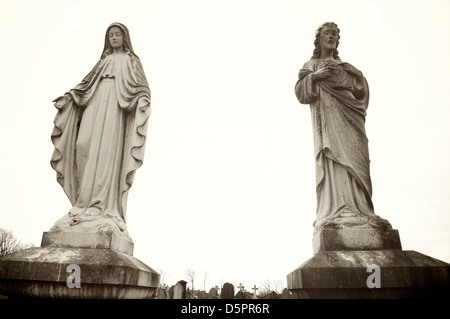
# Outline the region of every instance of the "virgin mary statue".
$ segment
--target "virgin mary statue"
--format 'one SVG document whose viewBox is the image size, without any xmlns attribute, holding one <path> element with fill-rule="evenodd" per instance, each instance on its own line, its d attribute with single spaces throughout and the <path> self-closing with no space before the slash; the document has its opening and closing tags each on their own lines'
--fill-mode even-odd
<svg viewBox="0 0 450 319">
<path fill-rule="evenodd" d="M 104 48 L 99 61 L 80 83 L 64 95 L 54 100 L 55 106 L 58 110 L 54 122 L 54 128 L 51 137 L 54 149 L 50 164 L 57 174 L 57 180 L 70 200 L 72 207 L 69 212 L 54 225 L 50 231 L 96 232 L 111 231 L 127 237 L 126 222 L 126 210 L 128 191 L 132 185 L 136 170 L 142 165 L 144 154 L 150 108 L 150 89 L 140 60 L 132 48 L 129 31 L 125 25 L 113 22 L 106 31 Z"/>
</svg>

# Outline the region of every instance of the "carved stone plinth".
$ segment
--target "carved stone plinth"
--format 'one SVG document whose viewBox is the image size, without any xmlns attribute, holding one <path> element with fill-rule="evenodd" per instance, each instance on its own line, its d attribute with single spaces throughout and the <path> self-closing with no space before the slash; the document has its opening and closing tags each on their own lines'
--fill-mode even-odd
<svg viewBox="0 0 450 319">
<path fill-rule="evenodd" d="M 450 298 L 450 264 L 438 260 L 414 251 L 388 250 L 367 250 L 365 251 L 321 251 L 287 276 L 288 288 L 296 298 L 306 299 L 371 298 Z M 367 280 L 373 271 L 367 271 L 368 266 L 374 264 L 380 266 L 380 288 L 369 288 Z"/>
<path fill-rule="evenodd" d="M 401 251 L 400 239 L 397 230 L 341 229 L 326 229 L 317 233 L 313 240 L 314 256 L 287 276 L 288 288 L 296 298 L 329 299 L 358 298 L 386 298 L 390 299 L 405 298 L 450 298 L 450 264 L 444 262 L 414 251 Z M 378 267 L 379 271 L 376 275 L 373 266 Z M 373 285 L 373 281 L 378 281 L 379 287 Z M 377 275 L 378 279 L 371 277 Z"/>
<path fill-rule="evenodd" d="M 326 228 L 314 234 L 313 241 L 313 252 L 315 254 L 321 251 L 332 251 L 363 250 L 402 249 L 398 230 L 386 229 L 340 229 Z"/>
<path fill-rule="evenodd" d="M 13 298 L 70 298 L 111 299 L 139 299 L 150 298 L 159 285 L 160 275 L 151 268 L 136 258 L 132 256 L 133 247 L 132 243 L 110 233 L 101 234 L 88 233 L 84 234 L 51 232 L 43 234 L 42 247 L 35 247 L 4 256 L 0 260 L 0 294 Z"/>
<path fill-rule="evenodd" d="M 84 233 L 62 232 L 44 232 L 41 243 L 41 247 L 55 247 L 78 248 L 101 248 L 110 249 L 133 256 L 134 244 L 126 238 L 124 238 L 112 232 L 98 233 Z"/>
</svg>

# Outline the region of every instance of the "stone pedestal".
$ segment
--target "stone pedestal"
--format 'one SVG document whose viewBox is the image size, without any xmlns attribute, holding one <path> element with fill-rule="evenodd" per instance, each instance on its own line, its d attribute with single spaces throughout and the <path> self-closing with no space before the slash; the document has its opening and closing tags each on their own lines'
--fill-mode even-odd
<svg viewBox="0 0 450 319">
<path fill-rule="evenodd" d="M 41 247 L 79 248 L 109 249 L 129 255 L 133 256 L 134 245 L 131 241 L 116 234 L 111 232 L 103 233 L 79 233 L 57 232 L 44 232 L 41 243 Z"/>
<path fill-rule="evenodd" d="M 368 229 L 329 229 L 317 232 L 313 239 L 314 256 L 287 276 L 288 288 L 296 298 L 330 299 L 341 298 L 444 298 L 450 298 L 450 264 L 441 261 L 414 251 L 402 251 L 399 236 L 397 230 Z M 372 285 L 377 280 L 379 287 Z"/>
<path fill-rule="evenodd" d="M 81 298 L 104 299 L 137 299 L 150 298 L 159 285 L 160 275 L 151 268 L 133 256 L 133 243 L 113 233 L 81 233 L 47 232 L 43 235 L 41 247 L 35 247 L 4 256 L 0 260 L 0 294 L 13 298 Z"/>
<path fill-rule="evenodd" d="M 399 234 L 397 230 L 358 229 L 348 230 L 350 229 L 323 229 L 315 234 L 313 238 L 313 253 L 315 254 L 321 251 L 343 251 L 366 250 L 381 250 L 402 249 Z"/>
</svg>

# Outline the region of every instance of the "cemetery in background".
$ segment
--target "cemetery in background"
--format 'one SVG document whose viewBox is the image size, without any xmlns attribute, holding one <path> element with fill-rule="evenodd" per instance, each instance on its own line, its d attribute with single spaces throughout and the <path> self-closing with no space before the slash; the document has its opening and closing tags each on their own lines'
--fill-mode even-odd
<svg viewBox="0 0 450 319">
<path fill-rule="evenodd" d="M 166 284 L 163 284 L 157 289 L 152 297 L 154 299 L 294 299 L 292 295 L 287 288 L 282 289 L 282 291 L 267 290 L 268 286 L 267 284 L 263 284 L 264 288 L 259 288 L 255 285 L 251 288 L 247 290 L 241 283 L 235 288 L 233 284 L 226 282 L 221 288 L 217 285 L 209 289 L 208 291 L 204 290 L 193 290 L 187 287 L 187 281 L 181 280 L 174 285 L 170 286 Z"/>
</svg>

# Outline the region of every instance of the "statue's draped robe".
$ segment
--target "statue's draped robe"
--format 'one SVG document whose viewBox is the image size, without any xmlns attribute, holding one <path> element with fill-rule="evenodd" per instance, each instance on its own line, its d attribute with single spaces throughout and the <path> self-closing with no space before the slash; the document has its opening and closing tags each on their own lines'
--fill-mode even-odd
<svg viewBox="0 0 450 319">
<path fill-rule="evenodd" d="M 68 92 L 73 99 L 62 108 L 55 117 L 52 139 L 55 149 L 50 163 L 57 173 L 57 178 L 72 204 L 71 214 L 100 214 L 113 218 L 121 229 L 124 225 L 128 191 L 133 182 L 135 172 L 142 164 L 145 148 L 145 143 L 150 112 L 150 90 L 139 58 L 130 53 L 108 55 L 100 60 L 80 84 Z"/>
<path fill-rule="evenodd" d="M 362 73 L 351 65 L 340 61 L 335 61 L 340 66 L 331 77 L 324 80 L 312 82 L 311 73 L 326 66 L 327 60 L 319 59 L 312 59 L 305 64 L 299 73 L 299 79 L 295 87 L 296 96 L 301 103 L 310 104 L 314 139 L 316 170 L 317 213 L 315 224 L 316 228 L 323 224 L 336 218 L 345 216 L 366 217 L 374 214 L 373 204 L 371 199 L 372 193 L 369 165 L 368 141 L 365 130 L 365 119 L 369 98 L 369 91 L 367 82 Z"/>
</svg>

